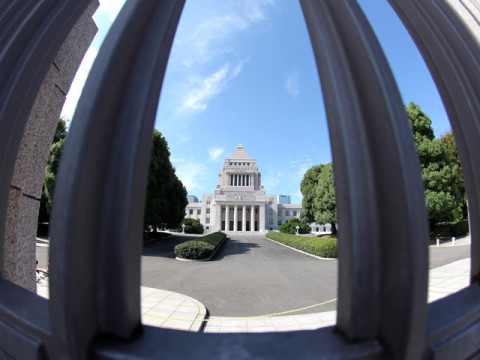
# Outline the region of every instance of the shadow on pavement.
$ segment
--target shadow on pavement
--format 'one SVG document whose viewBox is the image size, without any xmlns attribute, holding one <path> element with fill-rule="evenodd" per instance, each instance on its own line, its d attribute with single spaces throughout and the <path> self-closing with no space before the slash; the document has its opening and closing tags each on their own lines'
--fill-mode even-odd
<svg viewBox="0 0 480 360">
<path fill-rule="evenodd" d="M 210 261 L 218 261 L 230 256 L 244 254 L 249 252 L 253 248 L 258 248 L 262 247 L 256 243 L 248 242 L 242 242 L 228 238 L 225 242 L 220 249 Z"/>
</svg>

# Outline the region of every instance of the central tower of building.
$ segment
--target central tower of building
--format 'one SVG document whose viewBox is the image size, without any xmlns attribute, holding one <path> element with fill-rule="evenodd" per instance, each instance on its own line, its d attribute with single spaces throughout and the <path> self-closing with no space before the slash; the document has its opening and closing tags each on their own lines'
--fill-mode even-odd
<svg viewBox="0 0 480 360">
<path fill-rule="evenodd" d="M 206 232 L 219 231 L 230 231 L 250 233 L 278 229 L 279 225 L 292 217 L 299 217 L 302 205 L 278 204 L 277 195 L 266 195 L 261 182 L 261 174 L 258 169 L 257 162 L 245 150 L 241 143 L 232 154 L 225 160 L 219 176 L 218 184 L 213 194 L 203 194 L 201 202 L 191 202 L 186 208 L 186 217 L 198 219 L 204 225 Z"/>
</svg>

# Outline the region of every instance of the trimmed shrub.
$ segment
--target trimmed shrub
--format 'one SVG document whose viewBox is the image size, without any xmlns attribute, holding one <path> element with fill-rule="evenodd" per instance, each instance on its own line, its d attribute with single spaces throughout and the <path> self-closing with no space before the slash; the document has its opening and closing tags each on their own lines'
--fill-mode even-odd
<svg viewBox="0 0 480 360">
<path fill-rule="evenodd" d="M 225 238 L 227 234 L 220 232 L 216 232 L 197 239 L 185 242 L 175 246 L 174 251 L 176 256 L 180 258 L 196 260 L 205 259 L 211 256 L 214 252 L 220 245 Z"/>
<path fill-rule="evenodd" d="M 296 235 L 274 232 L 267 232 L 266 237 L 270 239 L 281 243 L 287 245 L 296 249 L 301 250 L 314 255 L 326 258 L 337 258 L 337 240 L 333 238 L 324 237 L 320 238 L 314 237 L 305 237 Z"/>
<path fill-rule="evenodd" d="M 454 225 L 453 226 L 452 232 L 454 236 L 465 236 L 468 234 L 469 230 L 469 224 L 467 219 L 462 219 Z"/>
<path fill-rule="evenodd" d="M 437 224 L 435 226 L 431 232 L 430 236 L 433 238 L 449 238 L 453 236 L 458 237 L 467 236 L 469 229 L 468 219 L 463 219 L 457 222 L 449 222 Z"/>
<path fill-rule="evenodd" d="M 185 233 L 188 234 L 203 234 L 204 230 L 203 226 L 198 220 L 190 218 L 186 218 L 180 223 L 185 225 Z M 172 231 L 176 232 L 180 232 L 184 231 L 180 224 L 179 228 L 172 229 Z"/>
<path fill-rule="evenodd" d="M 283 233 L 292 234 L 296 234 L 296 227 L 298 224 L 299 228 L 299 233 L 302 234 L 306 234 L 310 233 L 311 229 L 306 222 L 302 221 L 299 219 L 294 217 L 290 219 L 285 223 L 280 226 L 279 231 Z"/>
</svg>

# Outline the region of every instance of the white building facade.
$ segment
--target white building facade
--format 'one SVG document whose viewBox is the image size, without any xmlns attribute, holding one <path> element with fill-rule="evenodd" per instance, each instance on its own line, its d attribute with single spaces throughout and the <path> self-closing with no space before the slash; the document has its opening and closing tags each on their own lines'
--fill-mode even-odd
<svg viewBox="0 0 480 360">
<path fill-rule="evenodd" d="M 261 183 L 261 175 L 256 162 L 244 149 L 243 145 L 238 145 L 236 150 L 225 161 L 219 176 L 219 182 L 213 194 L 203 194 L 201 202 L 188 204 L 186 210 L 186 217 L 193 218 L 199 220 L 205 228 L 205 232 L 225 231 L 244 232 L 265 232 L 269 230 L 277 230 L 279 226 L 293 217 L 300 217 L 302 205 L 284 204 L 279 204 L 277 195 L 267 195 Z"/>
</svg>

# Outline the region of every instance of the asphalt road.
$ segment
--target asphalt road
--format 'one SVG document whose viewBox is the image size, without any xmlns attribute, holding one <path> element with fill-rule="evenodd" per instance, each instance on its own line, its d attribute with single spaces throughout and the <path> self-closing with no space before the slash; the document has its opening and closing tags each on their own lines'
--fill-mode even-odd
<svg viewBox="0 0 480 360">
<path fill-rule="evenodd" d="M 185 262 L 174 259 L 173 249 L 176 244 L 188 240 L 188 236 L 175 236 L 157 243 L 145 245 L 142 258 L 142 285 L 176 292 L 193 297 L 203 303 L 209 311 L 211 316 L 254 316 L 292 310 L 320 303 L 336 297 L 337 281 L 337 260 L 320 260 L 295 252 L 268 240 L 261 236 L 232 236 L 210 262 Z M 441 266 L 470 256 L 470 247 L 465 245 L 458 246 L 430 247 L 430 268 Z M 46 266 L 49 248 L 37 247 L 37 256 L 40 268 Z M 310 313 L 333 310 L 337 307 L 333 303 L 295 313 Z"/>
<path fill-rule="evenodd" d="M 211 316 L 254 316 L 286 311 L 305 307 L 336 298 L 337 260 L 319 260 L 293 251 L 259 236 L 248 236 L 232 235 L 210 262 L 187 262 L 174 260 L 173 246 L 180 241 L 166 240 L 160 244 L 146 246 L 142 260 L 142 285 L 178 292 L 192 297 L 203 303 L 209 311 Z M 302 312 L 309 313 L 332 310 L 336 309 L 337 304 L 333 303 Z"/>
</svg>

